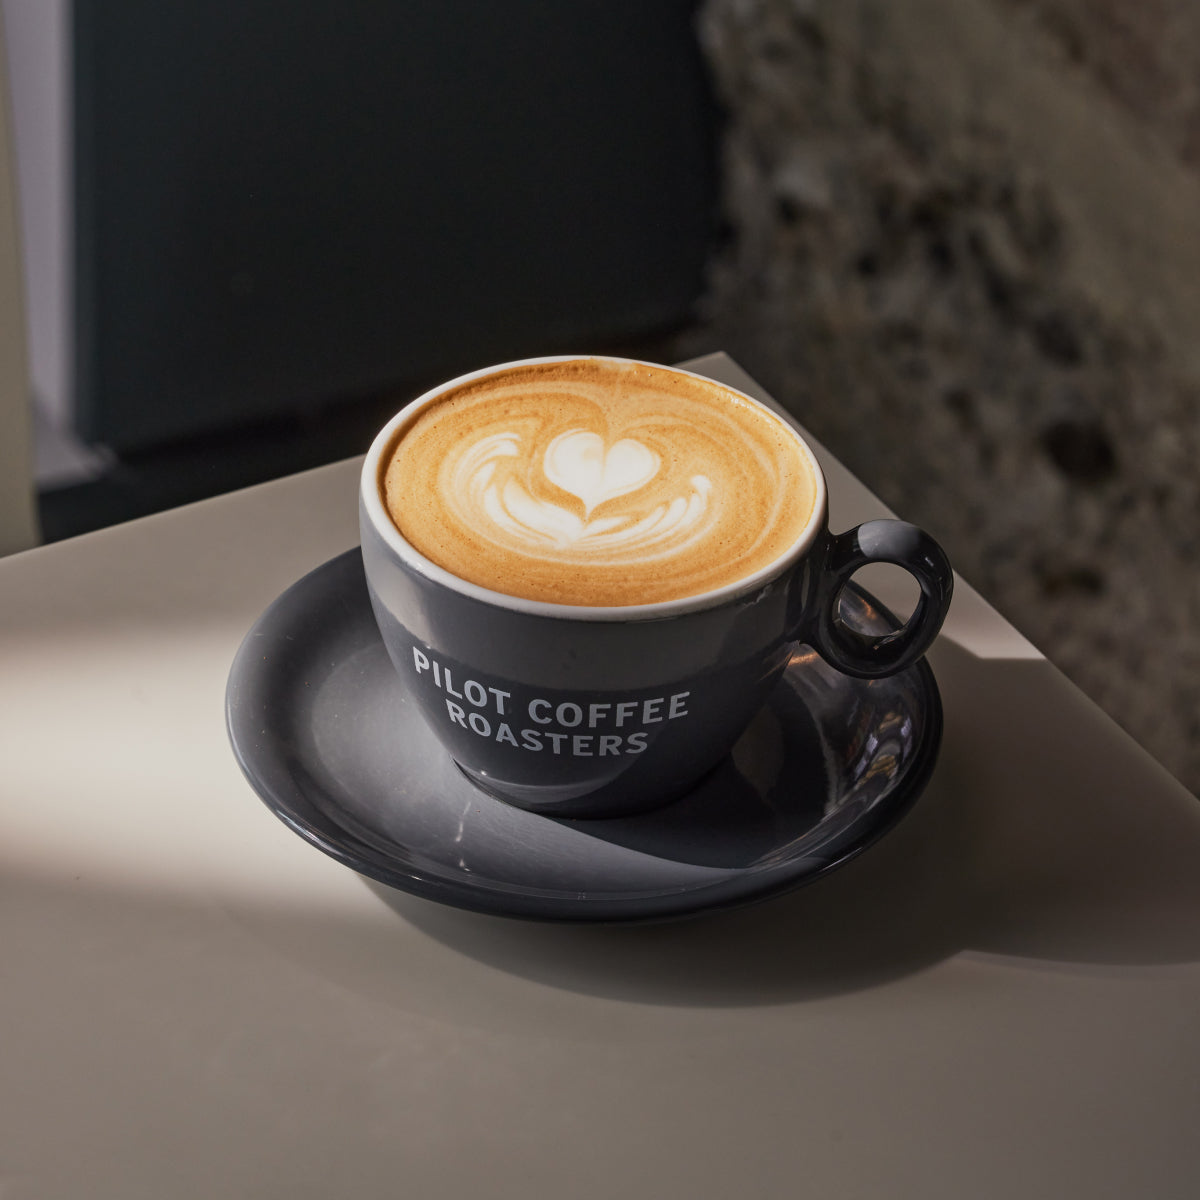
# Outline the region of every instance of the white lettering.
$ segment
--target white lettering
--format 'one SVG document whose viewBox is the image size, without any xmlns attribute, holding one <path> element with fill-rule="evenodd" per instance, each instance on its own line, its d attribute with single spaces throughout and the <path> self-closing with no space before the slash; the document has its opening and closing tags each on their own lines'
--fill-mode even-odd
<svg viewBox="0 0 1200 1200">
<path fill-rule="evenodd" d="M 430 668 L 430 660 L 421 650 L 414 646 L 413 651 L 414 663 L 417 675 Z"/>
<path fill-rule="evenodd" d="M 451 671 L 422 649 L 413 645 L 413 664 L 416 675 L 431 673 L 437 685 L 455 700 L 445 699 L 449 722 L 516 749 L 537 753 L 547 749 L 556 756 L 601 757 L 640 754 L 649 748 L 650 726 L 691 716 L 688 705 L 690 690 L 663 696 L 617 701 L 555 701 L 541 697 L 513 702 L 513 692 L 467 678 L 458 691 Z M 529 720 L 541 728 L 522 728 L 516 731 L 509 722 L 483 715 L 494 710 L 501 717 L 525 705 Z M 633 725 L 635 732 L 619 735 L 605 731 L 622 728 Z M 570 732 L 580 727 L 598 732 L 583 734 Z"/>
</svg>

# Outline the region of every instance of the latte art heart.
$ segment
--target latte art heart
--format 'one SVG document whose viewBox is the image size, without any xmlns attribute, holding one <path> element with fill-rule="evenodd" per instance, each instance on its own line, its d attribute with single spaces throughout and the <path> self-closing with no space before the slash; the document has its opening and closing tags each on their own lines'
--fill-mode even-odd
<svg viewBox="0 0 1200 1200">
<path fill-rule="evenodd" d="M 599 435 L 575 429 L 553 439 L 541 459 L 544 478 L 582 503 L 582 513 L 530 492 L 520 478 L 504 470 L 510 462 L 523 460 L 520 434 L 507 432 L 486 436 L 463 454 L 453 480 L 456 493 L 470 498 L 469 509 L 485 516 L 505 535 L 530 546 L 550 545 L 563 549 L 589 543 L 598 551 L 628 550 L 636 544 L 643 549 L 693 531 L 705 515 L 712 482 L 700 474 L 692 477 L 687 493 L 671 497 L 646 510 L 621 511 L 609 502 L 644 488 L 658 474 L 661 456 L 633 439 L 622 439 L 607 449 Z M 607 515 L 592 517 L 595 508 L 607 504 Z"/>
<path fill-rule="evenodd" d="M 585 430 L 572 430 L 555 438 L 548 447 L 543 458 L 543 471 L 548 480 L 580 499 L 588 514 L 599 504 L 640 488 L 651 481 L 659 470 L 661 459 L 654 451 L 632 438 L 623 438 L 607 449 L 601 435 Z"/>
<path fill-rule="evenodd" d="M 421 412 L 395 445 L 382 482 L 387 508 L 402 535 L 426 557 L 462 579 L 508 594 L 572 605 L 627 605 L 695 595 L 751 574 L 783 554 L 806 527 L 815 502 L 814 470 L 794 435 L 775 416 L 715 384 L 644 364 L 587 359 L 506 369 L 451 390 Z"/>
</svg>

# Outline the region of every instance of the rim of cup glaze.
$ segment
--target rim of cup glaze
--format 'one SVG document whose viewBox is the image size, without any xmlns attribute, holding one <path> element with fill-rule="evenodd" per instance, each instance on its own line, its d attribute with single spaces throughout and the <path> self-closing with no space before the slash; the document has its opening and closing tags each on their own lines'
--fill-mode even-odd
<svg viewBox="0 0 1200 1200">
<path fill-rule="evenodd" d="M 637 359 L 595 354 L 567 354 L 519 359 L 464 373 L 421 394 L 394 415 L 375 437 L 367 453 L 360 477 L 360 501 L 375 531 L 392 552 L 419 573 L 447 588 L 491 605 L 537 616 L 588 621 L 625 621 L 658 619 L 716 607 L 730 600 L 758 591 L 782 575 L 812 547 L 826 518 L 827 490 L 824 474 L 805 438 L 787 417 L 736 388 L 693 371 Z M 466 581 L 424 556 L 402 535 L 390 517 L 382 499 L 382 460 L 409 423 L 445 393 L 467 383 L 519 367 L 577 361 L 646 366 L 697 379 L 725 390 L 768 415 L 788 429 L 811 466 L 815 483 L 815 501 L 808 523 L 788 549 L 765 566 L 732 583 L 694 595 L 656 602 L 622 606 L 581 606 L 535 600 L 512 595 Z"/>
</svg>

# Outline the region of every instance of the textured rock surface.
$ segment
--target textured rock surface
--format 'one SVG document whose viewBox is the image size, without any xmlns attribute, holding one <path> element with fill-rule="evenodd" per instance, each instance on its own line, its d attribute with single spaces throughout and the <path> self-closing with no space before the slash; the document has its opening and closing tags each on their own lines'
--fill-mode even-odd
<svg viewBox="0 0 1200 1200">
<path fill-rule="evenodd" d="M 682 337 L 679 354 L 726 348 L 893 506 L 941 538 L 962 573 L 1192 790 L 1200 792 L 1200 174 L 1200 19 L 1185 3 L 1064 0 L 842 0 L 705 0 L 699 26 L 727 118 L 723 134 L 727 239 L 715 264 L 702 324 Z"/>
</svg>

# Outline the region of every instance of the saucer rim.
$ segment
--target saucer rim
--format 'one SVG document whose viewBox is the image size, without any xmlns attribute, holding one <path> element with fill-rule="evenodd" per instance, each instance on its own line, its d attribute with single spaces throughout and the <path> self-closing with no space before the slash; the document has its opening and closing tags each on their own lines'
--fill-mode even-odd
<svg viewBox="0 0 1200 1200">
<path fill-rule="evenodd" d="M 557 924 L 635 924 L 665 922 L 736 909 L 777 897 L 814 882 L 852 861 L 893 830 L 924 792 L 938 759 L 944 728 L 943 706 L 933 670 L 924 656 L 905 671 L 917 674 L 927 716 L 905 774 L 886 799 L 855 819 L 833 839 L 834 853 L 814 863 L 808 855 L 694 886 L 615 894 L 551 892 L 488 878 L 486 887 L 465 873 L 460 877 L 434 875 L 387 853 L 389 848 L 404 852 L 404 843 L 381 836 L 373 843 L 318 809 L 324 823 L 307 818 L 295 794 L 288 796 L 266 779 L 253 751 L 254 739 L 239 708 L 239 693 L 263 667 L 256 643 L 278 614 L 314 585 L 318 577 L 362 568 L 361 550 L 357 546 L 332 557 L 292 583 L 269 604 L 251 626 L 235 654 L 226 685 L 225 708 L 227 736 L 242 773 L 263 804 L 293 833 L 343 866 L 388 889 L 477 914 Z M 848 586 L 898 629 L 902 623 L 863 586 L 852 581 Z M 327 793 L 336 811 L 338 797 Z"/>
</svg>

